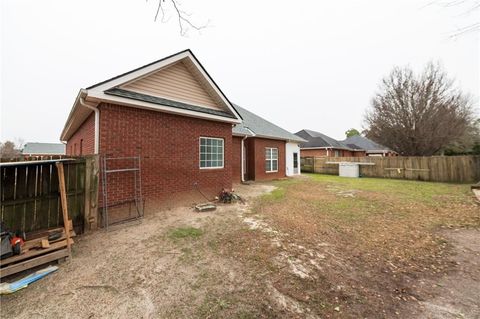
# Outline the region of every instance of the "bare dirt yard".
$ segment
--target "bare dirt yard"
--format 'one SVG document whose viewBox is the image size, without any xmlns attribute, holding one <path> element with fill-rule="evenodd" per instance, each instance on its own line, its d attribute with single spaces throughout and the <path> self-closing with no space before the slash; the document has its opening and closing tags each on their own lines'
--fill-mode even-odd
<svg viewBox="0 0 480 319">
<path fill-rule="evenodd" d="M 247 204 L 220 205 L 215 212 L 197 213 L 187 207 L 165 210 L 144 218 L 141 222 L 118 226 L 107 232 L 101 231 L 77 237 L 72 261 L 62 264 L 57 272 L 12 295 L 1 296 L 1 317 L 10 318 L 347 318 L 480 318 L 480 209 L 467 185 L 463 185 L 375 179 L 344 179 L 332 176 L 310 175 L 305 177 L 269 183 L 237 186 L 237 193 L 245 197 Z"/>
</svg>

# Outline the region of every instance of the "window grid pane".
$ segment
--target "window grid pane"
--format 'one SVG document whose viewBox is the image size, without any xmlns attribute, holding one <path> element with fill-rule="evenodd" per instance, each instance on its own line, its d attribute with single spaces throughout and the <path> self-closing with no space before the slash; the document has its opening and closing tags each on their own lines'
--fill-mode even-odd
<svg viewBox="0 0 480 319">
<path fill-rule="evenodd" d="M 216 138 L 200 138 L 200 168 L 223 168 L 224 148 L 224 140 Z"/>
<path fill-rule="evenodd" d="M 265 151 L 265 159 L 266 165 L 265 163 L 266 171 L 269 172 L 274 172 L 278 171 L 278 149 L 276 148 L 266 148 Z"/>
</svg>

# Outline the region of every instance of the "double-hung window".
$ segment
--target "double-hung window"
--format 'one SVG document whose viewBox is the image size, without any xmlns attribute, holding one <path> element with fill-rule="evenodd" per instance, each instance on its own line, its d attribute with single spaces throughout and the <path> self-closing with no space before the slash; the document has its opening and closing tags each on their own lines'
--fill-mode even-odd
<svg viewBox="0 0 480 319">
<path fill-rule="evenodd" d="M 266 148 L 266 156 L 265 154 L 266 162 L 266 172 L 277 172 L 278 170 L 278 148 Z"/>
<path fill-rule="evenodd" d="M 205 169 L 224 168 L 224 139 L 220 138 L 200 137 L 200 169 Z"/>
</svg>

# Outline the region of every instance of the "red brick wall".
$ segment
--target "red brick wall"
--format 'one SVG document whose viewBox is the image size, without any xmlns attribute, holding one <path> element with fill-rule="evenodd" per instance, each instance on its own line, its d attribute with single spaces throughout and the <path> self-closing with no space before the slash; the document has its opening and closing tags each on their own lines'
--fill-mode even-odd
<svg viewBox="0 0 480 319">
<path fill-rule="evenodd" d="M 241 182 L 241 173 L 242 167 L 241 169 L 242 163 L 241 157 L 242 149 L 241 151 L 242 145 L 242 137 L 235 137 L 235 135 L 232 139 L 232 176 L 233 182 L 237 183 Z"/>
<path fill-rule="evenodd" d="M 301 149 L 301 157 L 322 157 L 327 156 L 327 153 L 325 149 Z"/>
<path fill-rule="evenodd" d="M 258 181 L 282 178 L 286 176 L 286 164 L 285 159 L 286 149 L 286 145 L 285 141 L 281 141 L 261 138 L 249 138 L 246 140 L 248 145 L 247 156 L 247 170 L 250 179 Z M 266 173 L 265 158 L 265 150 L 267 147 L 278 148 L 278 172 L 270 173 Z"/>
<path fill-rule="evenodd" d="M 125 156 L 141 156 L 142 177 L 142 187 L 143 195 L 146 200 L 146 210 L 159 205 L 178 205 L 180 200 L 193 202 L 206 201 L 195 188 L 194 184 L 197 183 L 200 190 L 211 199 L 224 188 L 232 188 L 232 124 L 204 120 L 110 104 L 100 104 L 100 154 L 112 157 Z M 200 136 L 224 138 L 224 169 L 199 169 L 199 140 Z M 133 173 L 120 173 L 109 178 L 109 203 L 124 200 L 132 193 Z"/>
<path fill-rule="evenodd" d="M 355 151 L 353 152 L 352 152 L 354 157 L 363 157 L 367 156 L 366 153 L 366 151 Z"/>
<path fill-rule="evenodd" d="M 68 141 L 66 147 L 66 155 L 76 156 L 81 155 L 89 155 L 94 154 L 95 123 L 95 116 L 93 112 L 89 117 L 85 120 L 79 128 Z"/>
</svg>

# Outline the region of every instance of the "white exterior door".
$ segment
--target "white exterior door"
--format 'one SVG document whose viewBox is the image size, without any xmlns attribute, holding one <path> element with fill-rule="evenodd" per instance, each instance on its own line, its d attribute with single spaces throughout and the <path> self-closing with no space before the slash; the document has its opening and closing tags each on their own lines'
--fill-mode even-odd
<svg viewBox="0 0 480 319">
<path fill-rule="evenodd" d="M 300 148 L 298 144 L 296 143 L 291 142 L 287 142 L 286 145 L 286 175 L 289 176 L 299 175 L 300 173 Z"/>
</svg>

